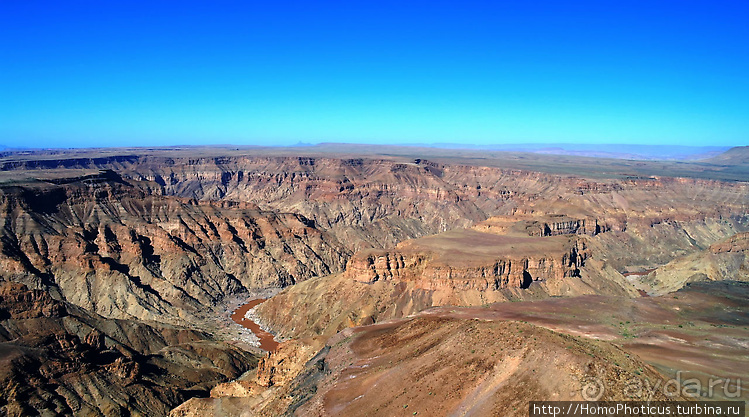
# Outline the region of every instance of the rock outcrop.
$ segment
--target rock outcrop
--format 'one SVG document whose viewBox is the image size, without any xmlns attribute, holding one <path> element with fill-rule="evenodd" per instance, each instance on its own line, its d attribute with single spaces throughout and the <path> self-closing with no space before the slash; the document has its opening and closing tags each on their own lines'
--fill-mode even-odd
<svg viewBox="0 0 749 417">
<path fill-rule="evenodd" d="M 285 416 L 329 415 L 333 416 L 418 414 L 440 416 L 460 414 L 483 416 L 509 415 L 523 416 L 528 414 L 528 401 L 537 398 L 551 398 L 559 400 L 634 400 L 633 381 L 664 381 L 664 377 L 656 370 L 612 344 L 564 335 L 523 322 L 478 320 L 437 317 L 418 317 L 378 325 L 346 330 L 327 341 L 326 346 L 306 363 L 290 383 L 251 395 L 219 396 L 209 399 L 193 399 L 171 412 L 174 417 L 200 416 L 209 410 L 222 415 Z M 681 393 L 669 399 L 662 391 L 654 390 L 650 401 L 685 400 Z"/>
<path fill-rule="evenodd" d="M 746 218 L 741 215 L 724 218 L 693 218 L 683 213 L 676 215 L 680 219 L 654 223 L 650 214 L 634 211 L 618 223 L 601 221 L 607 228 L 592 235 L 575 233 L 547 236 L 527 232 L 529 228 L 550 215 L 538 212 L 491 218 L 464 230 L 454 230 L 440 234 L 402 242 L 391 250 L 365 250 L 354 254 L 343 274 L 318 278 L 282 292 L 258 308 L 259 321 L 284 337 L 305 337 L 323 334 L 328 336 L 349 326 L 362 325 L 410 315 L 433 306 L 473 306 L 511 300 L 529 300 L 552 296 L 575 296 L 589 294 L 602 294 L 635 297 L 640 295 L 639 291 L 654 292 L 653 285 L 634 285 L 621 272 L 650 268 L 687 254 L 698 253 L 721 238 L 746 228 Z M 727 270 L 741 270 L 741 261 L 724 264 L 723 276 L 733 276 Z M 677 290 L 687 282 L 675 280 L 669 291 Z M 580 211 L 574 201 L 563 204 L 571 211 Z M 288 312 L 301 310 L 308 312 L 304 317 L 295 317 Z"/>
<path fill-rule="evenodd" d="M 626 295 L 626 290 L 617 285 L 593 287 L 590 283 L 591 278 L 584 268 L 588 254 L 585 238 L 573 236 L 535 237 L 502 236 L 470 230 L 452 231 L 437 235 L 403 242 L 392 250 L 362 250 L 351 258 L 344 273 L 310 280 L 280 293 L 256 309 L 259 321 L 284 337 L 328 336 L 349 326 L 367 324 L 410 315 L 432 306 L 453 305 L 483 305 L 499 301 L 531 299 L 553 295 L 576 295 L 600 292 Z M 306 311 L 304 316 L 288 315 L 288 311 Z"/>
<path fill-rule="evenodd" d="M 308 362 L 314 360 L 322 346 L 322 342 L 302 343 L 295 341 L 282 343 L 277 350 L 270 352 L 260 360 L 256 371 L 251 371 L 234 381 L 224 383 L 215 387 L 207 398 L 192 398 L 170 412 L 170 417 L 186 417 L 211 415 L 216 416 L 256 416 L 260 415 L 275 416 L 284 415 L 289 401 L 294 399 L 288 396 L 289 391 L 297 376 L 304 371 Z"/>
<path fill-rule="evenodd" d="M 495 414 L 512 406 L 525 413 L 523 395 L 561 395 L 579 387 L 582 377 L 600 377 L 620 388 L 621 377 L 637 370 L 655 378 L 657 373 L 608 344 L 578 340 L 521 323 L 410 316 L 435 306 L 484 306 L 490 303 L 592 294 L 625 297 L 676 290 L 689 281 L 744 277 L 749 183 L 623 174 L 614 166 L 599 167 L 596 178 L 389 156 L 369 157 L 240 155 L 190 156 L 191 152 L 141 155 L 102 154 L 96 157 L 57 157 L 0 161 L 3 181 L 0 190 L 0 281 L 10 281 L 0 293 L 0 346 L 9 365 L 1 375 L 5 388 L 0 405 L 7 414 L 49 413 L 162 415 L 186 399 L 172 414 L 185 416 L 220 412 L 252 415 L 393 413 L 420 404 L 419 412 Z M 289 287 L 257 308 L 257 322 L 287 340 L 254 369 L 254 358 L 199 329 L 227 297 L 266 287 Z M 640 279 L 622 273 L 657 269 Z M 523 393 L 507 381 L 522 381 Z"/>
<path fill-rule="evenodd" d="M 584 240 L 560 239 L 544 242 L 544 250 L 534 253 L 521 254 L 514 250 L 513 243 L 523 247 L 523 240 L 505 240 L 498 238 L 493 242 L 484 242 L 484 247 L 468 246 L 453 252 L 439 249 L 440 244 L 445 248 L 460 245 L 460 241 L 487 239 L 483 234 L 466 231 L 461 233 L 451 232 L 422 240 L 408 241 L 393 250 L 372 250 L 362 251 L 354 255 L 347 265 L 345 275 L 355 281 L 371 284 L 380 281 L 420 282 L 425 289 L 439 288 L 442 282 L 450 281 L 452 286 L 461 286 L 467 289 L 495 290 L 513 288 L 527 289 L 533 281 L 560 280 L 566 277 L 578 277 L 588 255 Z M 466 248 L 486 251 L 490 244 L 496 255 L 472 253 L 465 253 Z"/>
<path fill-rule="evenodd" d="M 262 211 L 252 204 L 227 202 L 200 202 L 161 195 L 147 184 L 128 182 L 111 173 L 101 176 L 70 179 L 63 184 L 39 183 L 0 187 L 0 218 L 5 226 L 0 233 L 0 275 L 6 279 L 25 283 L 33 288 L 45 288 L 62 298 L 95 313 L 114 318 L 137 318 L 167 322 L 190 322 L 189 317 L 218 304 L 225 297 L 255 288 L 287 286 L 311 277 L 342 271 L 349 253 L 335 238 L 315 227 L 314 223 L 301 215 Z"/>
<path fill-rule="evenodd" d="M 733 253 L 741 253 L 749 251 L 749 232 L 742 233 L 738 233 L 723 241 L 712 244 L 708 249 L 712 254 Z"/>
<path fill-rule="evenodd" d="M 214 340 L 210 335 L 182 327 L 148 324 L 139 321 L 106 319 L 70 304 L 53 299 L 46 291 L 30 290 L 22 284 L 0 281 L 0 414 L 10 416 L 45 415 L 162 416 L 175 406 L 192 397 L 206 395 L 212 386 L 237 377 L 255 366 L 257 358 L 227 343 Z"/>
<path fill-rule="evenodd" d="M 749 281 L 749 232 L 735 234 L 729 238 L 711 245 L 705 250 L 677 258 L 666 264 L 636 278 L 636 283 L 646 289 L 650 294 L 657 295 L 675 291 L 689 283 L 705 281 L 720 281 L 724 280 L 743 281 Z"/>
</svg>

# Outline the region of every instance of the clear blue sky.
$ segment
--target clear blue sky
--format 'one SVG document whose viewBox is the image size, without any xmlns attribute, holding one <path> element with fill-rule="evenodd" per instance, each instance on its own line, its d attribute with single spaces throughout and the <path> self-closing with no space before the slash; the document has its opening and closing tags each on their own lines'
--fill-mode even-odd
<svg viewBox="0 0 749 417">
<path fill-rule="evenodd" d="M 208 1 L 64 1 L 0 0 L 0 145 L 46 147 L 196 144 L 288 144 L 298 142 L 435 143 L 616 143 L 704 145 L 745 145 L 749 143 L 749 1 L 608 1 L 494 2 L 386 1 L 366 2 Z"/>
</svg>

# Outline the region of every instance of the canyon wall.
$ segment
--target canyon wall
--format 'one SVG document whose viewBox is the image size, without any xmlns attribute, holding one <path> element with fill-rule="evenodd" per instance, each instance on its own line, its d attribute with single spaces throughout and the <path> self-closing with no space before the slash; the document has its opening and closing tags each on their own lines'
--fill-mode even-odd
<svg viewBox="0 0 749 417">
<path fill-rule="evenodd" d="M 232 379 L 253 368 L 257 361 L 252 355 L 227 343 L 218 341 L 206 333 L 182 327 L 148 324 L 136 321 L 108 319 L 88 312 L 71 304 L 53 299 L 46 291 L 32 290 L 21 284 L 0 282 L 0 355 L 3 365 L 0 369 L 0 414 L 11 416 L 43 415 L 150 416 L 166 415 L 169 410 L 192 397 L 207 395 L 211 386 Z"/>
<path fill-rule="evenodd" d="M 350 253 L 332 236 L 315 228 L 313 222 L 300 215 L 263 211 L 248 203 L 220 202 L 203 202 L 159 195 L 158 188 L 146 189 L 142 183 L 126 182 L 110 172 L 93 178 L 73 179 L 64 184 L 39 183 L 0 187 L 0 209 L 4 225 L 0 238 L 2 277 L 7 280 L 22 282 L 33 288 L 48 289 L 59 297 L 95 313 L 114 318 L 135 318 L 178 323 L 215 306 L 227 296 L 256 288 L 287 286 L 311 277 L 341 271 Z"/>
<path fill-rule="evenodd" d="M 744 207 L 749 190 L 746 183 L 680 178 L 655 177 L 630 179 L 593 179 L 490 167 L 437 163 L 421 159 L 399 159 L 259 156 L 177 157 L 123 155 L 98 158 L 77 158 L 3 162 L 0 171 L 12 173 L 15 169 L 33 175 L 70 170 L 114 169 L 125 178 L 150 182 L 162 194 L 209 201 L 234 201 L 258 204 L 259 208 L 300 214 L 315 222 L 318 227 L 332 232 L 351 249 L 370 247 L 388 248 L 403 240 L 469 226 L 494 215 L 511 214 L 549 215 L 533 232 L 549 235 L 570 232 L 594 234 L 602 230 L 626 230 L 629 222 L 654 223 L 668 221 L 685 221 L 708 217 L 729 217 L 737 214 L 736 208 Z"/>
<path fill-rule="evenodd" d="M 503 290 L 528 287 L 530 282 L 542 282 L 546 294 L 571 294 L 590 291 L 629 292 L 619 273 L 657 267 L 747 229 L 747 184 L 682 178 L 590 179 L 487 167 L 440 164 L 424 160 L 244 156 L 177 158 L 150 156 L 121 156 L 3 163 L 5 172 L 20 169 L 39 176 L 56 171 L 54 178 L 23 185 L 5 185 L 1 201 L 5 227 L 2 238 L 4 276 L 36 288 L 47 287 L 76 304 L 106 316 L 170 320 L 195 315 L 230 296 L 256 287 L 283 287 L 311 278 L 342 272 L 352 253 L 376 249 L 424 266 L 403 268 L 391 258 L 381 267 L 362 266 L 358 254 L 346 278 L 368 282 L 394 278 L 417 291 L 416 301 L 439 294 L 440 301 L 483 303 L 508 299 Z M 549 238 L 581 237 L 586 249 L 553 250 L 524 241 L 516 243 L 537 252 L 524 257 L 511 253 L 512 242 L 473 266 L 457 267 L 464 254 L 442 262 L 404 256 L 401 243 L 447 231 L 471 228 L 484 234 Z M 100 169 L 117 169 L 74 179 L 58 172 Z M 468 240 L 460 244 L 476 252 L 484 244 Z M 421 252 L 432 253 L 443 241 Z"/>
<path fill-rule="evenodd" d="M 744 234 L 749 228 L 749 187 L 748 183 L 648 176 L 633 178 L 590 178 L 501 168 L 438 163 L 418 158 L 281 157 L 261 156 L 184 157 L 123 155 L 97 158 L 54 158 L 0 163 L 4 179 L 0 185 L 0 284 L 5 286 L 0 314 L 0 349 L 12 353 L 12 365 L 1 376 L 6 385 L 4 409 L 111 414 L 130 408 L 147 415 L 161 415 L 179 402 L 211 391 L 212 399 L 188 401 L 203 406 L 242 404 L 218 399 L 226 393 L 252 395 L 253 406 L 274 413 L 293 406 L 281 400 L 287 389 L 302 389 L 295 377 L 319 375 L 301 364 L 313 357 L 327 337 L 352 326 L 389 323 L 434 306 L 481 306 L 496 302 L 594 294 L 636 297 L 643 288 L 659 292 L 672 291 L 690 281 L 745 276 L 746 267 Z M 228 298 L 266 287 L 287 288 L 257 308 L 258 322 L 284 338 L 300 338 L 263 360 L 259 373 L 247 372 L 236 383 L 220 384 L 254 367 L 254 358 L 197 329 L 223 309 Z M 623 273 L 654 270 L 638 281 Z M 164 375 L 177 374 L 179 383 L 170 384 Z M 446 323 L 461 332 L 466 323 Z"/>
<path fill-rule="evenodd" d="M 720 281 L 724 280 L 743 281 L 749 281 L 749 233 L 743 232 L 713 244 L 704 250 L 679 257 L 648 273 L 638 277 L 637 284 L 647 288 L 651 294 L 659 295 L 678 290 L 689 283 L 705 281 Z"/>
</svg>

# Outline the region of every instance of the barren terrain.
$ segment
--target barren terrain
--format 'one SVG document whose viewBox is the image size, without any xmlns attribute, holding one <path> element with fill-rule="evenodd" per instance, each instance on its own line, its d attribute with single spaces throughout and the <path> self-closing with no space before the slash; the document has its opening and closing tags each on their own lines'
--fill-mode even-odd
<svg viewBox="0 0 749 417">
<path fill-rule="evenodd" d="M 627 399 L 626 384 L 634 379 L 662 380 L 677 377 L 738 379 L 746 376 L 748 272 L 749 176 L 747 148 L 736 148 L 705 161 L 635 161 L 532 154 L 443 150 L 406 147 L 319 146 L 307 148 L 218 148 L 119 149 L 4 152 L 0 160 L 0 250 L 0 360 L 4 363 L 2 413 L 12 415 L 52 413 L 75 415 L 464 415 L 526 415 L 529 399 L 582 399 L 590 380 L 605 384 L 603 399 Z M 230 311 L 263 293 L 274 296 L 251 310 L 252 321 L 282 344 L 249 347 L 241 309 L 231 322 Z M 732 398 L 724 391 L 703 398 Z"/>
</svg>

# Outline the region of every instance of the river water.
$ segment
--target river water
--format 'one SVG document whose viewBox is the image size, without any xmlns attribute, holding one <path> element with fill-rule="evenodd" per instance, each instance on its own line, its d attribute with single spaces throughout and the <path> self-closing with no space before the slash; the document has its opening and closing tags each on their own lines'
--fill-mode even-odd
<svg viewBox="0 0 749 417">
<path fill-rule="evenodd" d="M 252 331 L 258 338 L 260 342 L 260 348 L 267 351 L 272 351 L 276 349 L 279 343 L 275 341 L 274 336 L 270 333 L 264 330 L 255 322 L 245 317 L 245 315 L 249 310 L 267 300 L 261 298 L 252 300 L 236 309 L 231 315 L 231 319 L 238 324 Z"/>
</svg>

